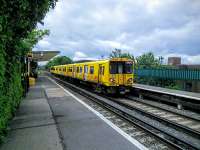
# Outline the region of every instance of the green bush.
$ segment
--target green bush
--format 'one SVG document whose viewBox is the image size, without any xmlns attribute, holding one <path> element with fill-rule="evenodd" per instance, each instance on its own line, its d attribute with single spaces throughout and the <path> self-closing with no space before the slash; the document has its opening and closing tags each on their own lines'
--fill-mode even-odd
<svg viewBox="0 0 200 150">
<path fill-rule="evenodd" d="M 23 88 L 22 90 L 21 79 L 21 74 L 19 70 L 19 62 L 17 63 L 12 65 L 12 67 L 8 70 L 12 71 L 12 74 L 10 78 L 8 79 L 4 78 L 3 82 L 4 82 L 3 87 L 1 87 L 0 106 L 0 142 L 1 144 L 2 140 L 6 133 L 7 124 L 9 120 L 10 119 L 11 119 L 13 115 L 21 100 L 22 94 Z"/>
<path fill-rule="evenodd" d="M 54 7 L 57 0 L 37 0 L 39 1 L 31 0 L 1 0 L 0 11 L 0 144 L 3 140 L 3 139 L 6 134 L 8 121 L 12 118 L 22 98 L 22 94 L 24 89 L 22 88 L 21 79 L 22 70 L 21 66 L 25 65 L 20 61 L 20 58 L 25 57 L 28 51 L 30 51 L 34 44 L 35 44 L 41 39 L 43 35 L 47 34 L 48 31 L 36 31 L 35 29 L 38 22 L 42 23 L 42 20 L 49 9 Z"/>
</svg>

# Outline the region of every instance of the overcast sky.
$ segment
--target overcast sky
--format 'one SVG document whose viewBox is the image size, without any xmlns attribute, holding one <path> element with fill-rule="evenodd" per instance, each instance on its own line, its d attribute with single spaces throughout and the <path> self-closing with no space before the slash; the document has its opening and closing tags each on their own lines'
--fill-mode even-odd
<svg viewBox="0 0 200 150">
<path fill-rule="evenodd" d="M 55 9 L 51 10 L 45 17 L 43 26 L 39 24 L 38 28 L 50 29 L 50 36 L 46 37 L 35 46 L 34 50 L 57 50 L 61 51 L 61 55 L 65 55 L 70 57 L 75 60 L 84 59 L 98 59 L 102 56 L 107 57 L 114 48 L 119 48 L 132 54 L 138 56 L 146 52 L 152 51 L 157 56 L 162 56 L 166 58 L 169 56 L 181 56 L 183 59 L 183 63 L 191 63 L 200 64 L 200 0 L 59 0 Z"/>
</svg>

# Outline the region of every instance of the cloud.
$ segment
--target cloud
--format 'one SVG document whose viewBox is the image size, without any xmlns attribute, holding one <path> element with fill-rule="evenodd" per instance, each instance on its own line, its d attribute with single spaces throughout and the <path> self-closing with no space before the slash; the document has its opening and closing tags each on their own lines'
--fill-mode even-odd
<svg viewBox="0 0 200 150">
<path fill-rule="evenodd" d="M 82 58 L 86 58 L 88 56 L 82 52 L 77 51 L 76 53 L 75 51 L 75 56 L 73 57 Z"/>
<path fill-rule="evenodd" d="M 48 42 L 48 41 L 44 39 L 38 42 L 38 46 L 41 48 L 47 48 L 51 46 L 50 42 Z"/>
<path fill-rule="evenodd" d="M 195 55 L 197 56 L 191 56 L 189 57 L 185 56 L 185 60 L 186 59 L 188 63 L 193 64 L 200 64 L 200 55 Z"/>
<path fill-rule="evenodd" d="M 96 60 L 96 58 L 91 57 L 87 57 L 89 56 L 84 53 L 79 51 L 76 51 L 73 58 L 74 61 L 81 60 Z"/>
<path fill-rule="evenodd" d="M 157 56 L 161 55 L 165 57 L 171 54 L 183 55 L 187 57 L 189 62 L 195 62 L 189 59 L 200 54 L 200 1 L 198 0 L 133 0 L 103 0 L 99 1 L 89 0 L 60 0 L 57 4 L 56 8 L 48 13 L 44 20 L 44 26 L 38 25 L 38 28 L 45 28 L 50 29 L 51 33 L 50 36 L 39 42 L 36 48 L 40 50 L 47 49 L 60 50 L 62 55 L 66 55 L 72 58 L 75 58 L 77 51 L 87 55 L 88 58 L 99 58 L 103 55 L 107 57 L 114 48 L 120 48 L 129 52 L 136 56 L 140 55 L 145 52 L 152 51 Z"/>
</svg>

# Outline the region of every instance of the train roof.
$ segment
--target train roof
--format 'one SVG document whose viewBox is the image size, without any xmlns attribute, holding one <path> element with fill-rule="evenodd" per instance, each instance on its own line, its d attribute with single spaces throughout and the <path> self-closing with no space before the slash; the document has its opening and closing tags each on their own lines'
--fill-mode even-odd
<svg viewBox="0 0 200 150">
<path fill-rule="evenodd" d="M 82 64 L 86 64 L 84 63 L 90 64 L 97 63 L 95 62 L 101 63 L 105 63 L 111 61 L 117 61 L 115 62 L 124 61 L 133 61 L 133 60 L 126 58 L 113 58 L 109 59 L 98 60 L 94 60 L 86 61 L 88 60 L 84 61 L 76 62 L 75 63 L 62 65 L 52 66 L 53 67 L 59 67 L 57 66 L 61 67 L 67 65 Z"/>
</svg>

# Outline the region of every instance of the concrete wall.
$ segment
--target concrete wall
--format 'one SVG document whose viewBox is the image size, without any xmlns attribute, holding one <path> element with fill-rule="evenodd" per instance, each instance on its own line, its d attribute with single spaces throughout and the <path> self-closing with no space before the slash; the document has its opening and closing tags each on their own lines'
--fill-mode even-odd
<svg viewBox="0 0 200 150">
<path fill-rule="evenodd" d="M 195 92 L 196 92 L 200 93 L 200 81 L 193 81 L 192 84 L 192 91 Z"/>
<path fill-rule="evenodd" d="M 177 81 L 177 82 L 182 88 L 182 90 L 193 92 L 200 93 L 200 81 Z"/>
</svg>

